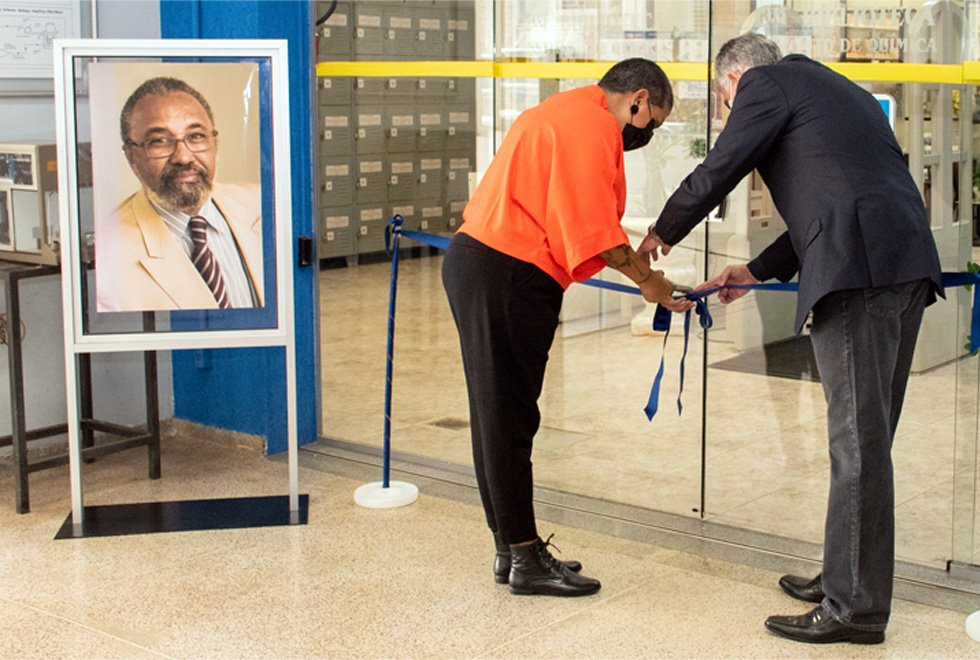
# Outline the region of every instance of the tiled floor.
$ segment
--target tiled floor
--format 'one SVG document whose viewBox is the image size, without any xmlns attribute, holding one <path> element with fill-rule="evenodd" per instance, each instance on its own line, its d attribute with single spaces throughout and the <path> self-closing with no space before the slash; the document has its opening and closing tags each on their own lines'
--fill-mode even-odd
<svg viewBox="0 0 980 660">
<path fill-rule="evenodd" d="M 17 516 L 13 510 L 13 483 L 9 473 L 0 472 L 0 658 L 977 658 L 980 645 L 964 632 L 966 614 L 897 600 L 884 645 L 810 647 L 771 636 L 761 625 L 767 614 L 803 612 L 807 607 L 784 596 L 775 585 L 779 574 L 545 522 L 565 557 L 583 560 L 586 573 L 603 580 L 599 594 L 579 599 L 512 596 L 491 577 L 492 543 L 472 489 L 458 488 L 450 498 L 445 483 L 418 478 L 419 501 L 401 509 L 371 510 L 354 505 L 352 493 L 360 484 L 380 478 L 375 469 L 305 451 L 301 455 L 300 490 L 310 495 L 309 524 L 289 527 L 52 540 L 71 508 L 67 467 L 31 475 L 32 513 Z M 185 427 L 163 441 L 163 479 L 147 481 L 145 453 L 139 449 L 109 456 L 83 468 L 86 505 L 284 494 L 287 480 L 285 457 L 265 458 L 257 449 Z"/>
<path fill-rule="evenodd" d="M 702 517 L 701 374 L 704 357 L 700 335 L 693 337 L 687 354 L 682 414 L 678 415 L 679 363 L 683 348 L 682 327 L 675 325 L 664 351 L 662 336 L 633 336 L 626 326 L 558 338 L 553 346 L 541 400 L 542 428 L 535 442 L 535 481 L 540 486 L 694 518 Z M 737 354 L 726 340 L 724 306 L 712 303 L 716 324 L 709 337 L 703 519 L 818 545 L 822 542 L 829 476 L 824 399 L 820 383 L 710 368 L 714 363 Z M 893 455 L 896 475 L 897 557 L 902 560 L 942 570 L 952 557 L 955 465 L 966 465 L 960 485 L 976 474 L 976 419 L 967 415 L 977 391 L 976 358 L 951 362 L 912 376 Z M 440 280 L 441 256 L 401 260 L 395 326 L 391 445 L 395 451 L 471 467 L 469 436 L 466 394 L 456 334 Z M 323 434 L 331 438 L 378 447 L 383 439 L 386 335 L 391 265 L 379 263 L 321 272 Z M 642 412 L 663 352 L 666 356 L 666 372 L 658 415 L 649 423 Z M 960 501 L 956 530 L 959 548 L 980 525 L 979 508 Z M 980 563 L 980 535 L 973 542 L 974 563 Z M 964 401 L 956 402 L 957 380 Z M 962 459 L 972 449 L 973 463 Z"/>
</svg>

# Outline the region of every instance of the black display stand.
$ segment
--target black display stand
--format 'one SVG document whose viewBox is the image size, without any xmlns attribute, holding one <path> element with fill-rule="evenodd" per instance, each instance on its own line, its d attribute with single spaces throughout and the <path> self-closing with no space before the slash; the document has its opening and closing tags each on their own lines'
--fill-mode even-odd
<svg viewBox="0 0 980 660">
<path fill-rule="evenodd" d="M 0 260 L 0 279 L 5 285 L 6 311 L 9 330 L 6 337 L 8 352 L 12 435 L 0 437 L 0 447 L 11 445 L 15 483 L 15 501 L 17 513 L 28 513 L 30 509 L 28 477 L 30 473 L 69 464 L 69 454 L 43 459 L 32 463 L 28 461 L 27 443 L 31 441 L 68 433 L 68 423 L 28 430 L 26 427 L 22 348 L 19 284 L 21 280 L 60 274 L 60 266 L 36 265 Z M 83 354 L 77 355 L 81 420 L 82 458 L 88 462 L 101 456 L 140 446 L 148 446 L 149 476 L 153 480 L 161 477 L 160 456 L 159 401 L 158 397 L 156 351 L 144 351 L 144 360 L 146 396 L 146 426 L 134 427 L 94 419 L 91 374 L 91 355 Z M 95 446 L 94 431 L 104 432 L 122 438 Z M 152 327 L 155 321 L 152 313 L 145 313 L 143 319 L 144 327 Z"/>
</svg>

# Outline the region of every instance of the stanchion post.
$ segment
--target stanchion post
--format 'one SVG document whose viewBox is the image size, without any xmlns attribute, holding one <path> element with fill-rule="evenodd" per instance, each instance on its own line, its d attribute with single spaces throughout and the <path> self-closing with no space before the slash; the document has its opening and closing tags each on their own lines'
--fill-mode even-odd
<svg viewBox="0 0 980 660">
<path fill-rule="evenodd" d="M 363 485 L 354 492 L 355 502 L 369 508 L 392 508 L 413 503 L 418 497 L 418 490 L 416 486 L 406 482 L 390 480 L 390 452 L 392 387 L 394 334 L 400 239 L 403 217 L 395 214 L 389 221 L 386 231 L 386 246 L 390 249 L 392 258 L 389 303 L 386 361 L 386 376 L 384 417 L 382 481 Z"/>
</svg>

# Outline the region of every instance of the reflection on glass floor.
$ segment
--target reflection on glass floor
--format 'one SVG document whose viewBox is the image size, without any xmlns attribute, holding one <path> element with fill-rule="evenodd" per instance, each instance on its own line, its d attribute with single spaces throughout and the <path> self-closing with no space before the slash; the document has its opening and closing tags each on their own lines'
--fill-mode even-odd
<svg viewBox="0 0 980 660">
<path fill-rule="evenodd" d="M 692 334 L 686 362 L 682 415 L 678 415 L 679 362 L 683 348 L 682 326 L 674 325 L 666 347 L 666 370 L 658 415 L 649 423 L 643 412 L 664 344 L 663 336 L 632 336 L 629 325 L 555 340 L 541 400 L 542 427 L 535 442 L 534 458 L 536 485 L 686 516 L 701 516 L 701 470 L 702 342 Z M 705 518 L 715 522 L 816 543 L 822 541 L 829 473 L 823 393 L 819 383 L 709 367 L 705 464 Z M 394 356 L 391 449 L 458 465 L 471 465 L 466 392 L 455 330 L 441 284 L 439 255 L 400 261 Z M 323 416 L 323 436 L 376 447 L 382 444 L 390 264 L 380 263 L 320 272 Z M 893 453 L 896 474 L 897 558 L 942 569 L 950 557 L 952 533 L 956 364 L 949 364 L 912 377 Z M 717 331 L 709 336 L 709 366 L 736 354 Z M 724 323 L 724 308 L 711 306 L 717 323 Z"/>
</svg>

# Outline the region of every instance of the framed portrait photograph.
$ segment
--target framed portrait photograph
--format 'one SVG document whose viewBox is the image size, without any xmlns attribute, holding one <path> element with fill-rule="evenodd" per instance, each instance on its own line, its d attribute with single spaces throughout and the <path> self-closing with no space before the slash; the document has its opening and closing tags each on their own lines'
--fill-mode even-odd
<svg viewBox="0 0 980 660">
<path fill-rule="evenodd" d="M 120 346 L 167 348 L 261 345 L 281 342 L 292 288 L 287 65 L 285 41 L 163 40 L 58 40 L 56 46 L 56 100 L 61 200 L 62 265 L 74 341 L 93 350 L 120 350 Z M 78 195 L 81 171 L 90 171 L 90 190 Z M 82 86 L 71 72 L 84 71 Z"/>
</svg>

